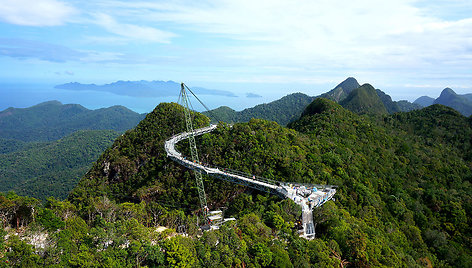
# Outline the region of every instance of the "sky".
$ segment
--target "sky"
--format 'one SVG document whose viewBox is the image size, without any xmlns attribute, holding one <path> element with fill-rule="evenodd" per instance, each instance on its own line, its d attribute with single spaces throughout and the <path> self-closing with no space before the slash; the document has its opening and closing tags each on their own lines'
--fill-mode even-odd
<svg viewBox="0 0 472 268">
<path fill-rule="evenodd" d="M 472 0 L 404 0 L 386 1 L 364 0 L 231 0 L 198 1 L 176 0 L 165 1 L 73 0 L 0 0 L 0 108 L 31 105 L 40 100 L 58 99 L 64 102 L 77 102 L 93 108 L 121 104 L 141 112 L 149 111 L 161 99 L 132 99 L 95 92 L 88 94 L 52 89 L 54 85 L 71 82 L 105 84 L 121 80 L 155 80 L 183 82 L 190 86 L 230 91 L 239 97 L 231 99 L 209 98 L 212 108 L 224 105 L 240 109 L 276 99 L 293 92 L 301 92 L 314 96 L 330 90 L 348 77 L 355 77 L 361 84 L 368 83 L 392 96 L 394 100 L 406 99 L 412 101 L 424 94 L 436 98 L 445 87 L 450 87 L 460 94 L 472 92 Z"/>
</svg>

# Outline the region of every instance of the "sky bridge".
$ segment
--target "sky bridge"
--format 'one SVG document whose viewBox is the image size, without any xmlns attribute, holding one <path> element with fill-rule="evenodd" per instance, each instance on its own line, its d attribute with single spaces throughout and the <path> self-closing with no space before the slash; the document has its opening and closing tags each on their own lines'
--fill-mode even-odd
<svg viewBox="0 0 472 268">
<path fill-rule="evenodd" d="M 218 125 L 210 125 L 210 126 L 194 130 L 193 133 L 189 132 L 184 132 L 173 136 L 165 141 L 165 149 L 168 157 L 180 164 L 199 173 L 206 174 L 228 181 L 277 195 L 282 198 L 289 198 L 299 205 L 302 209 L 303 236 L 307 238 L 311 238 L 315 236 L 315 232 L 312 213 L 313 209 L 322 205 L 333 198 L 336 191 L 334 187 L 329 185 L 320 185 L 280 182 L 230 169 L 213 166 L 189 159 L 175 149 L 175 145 L 182 140 L 212 132 Z"/>
</svg>

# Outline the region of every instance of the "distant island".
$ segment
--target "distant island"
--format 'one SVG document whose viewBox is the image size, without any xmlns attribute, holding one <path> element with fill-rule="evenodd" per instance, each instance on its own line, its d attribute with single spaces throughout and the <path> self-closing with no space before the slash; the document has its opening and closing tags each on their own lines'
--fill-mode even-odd
<svg viewBox="0 0 472 268">
<path fill-rule="evenodd" d="M 176 92 L 178 92 L 180 88 L 180 84 L 173 81 L 148 81 L 144 80 L 138 81 L 119 81 L 103 85 L 89 84 L 85 84 L 74 82 L 58 85 L 54 88 L 78 91 L 97 91 L 108 92 L 119 95 L 134 97 L 160 97 L 175 96 Z M 199 95 L 213 95 L 231 97 L 237 97 L 233 92 L 222 90 L 212 89 L 208 89 L 201 87 L 193 87 L 192 90 Z"/>
</svg>

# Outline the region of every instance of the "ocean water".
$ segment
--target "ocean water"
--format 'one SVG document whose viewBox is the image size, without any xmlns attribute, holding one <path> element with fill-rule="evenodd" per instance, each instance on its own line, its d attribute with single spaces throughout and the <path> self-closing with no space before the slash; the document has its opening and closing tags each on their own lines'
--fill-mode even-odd
<svg viewBox="0 0 472 268">
<path fill-rule="evenodd" d="M 139 113 L 147 113 L 152 111 L 160 102 L 178 102 L 178 91 L 175 96 L 163 97 L 133 97 L 118 95 L 109 92 L 93 91 L 78 91 L 59 89 L 54 88 L 54 85 L 40 84 L 0 84 L 0 112 L 10 107 L 21 108 L 29 107 L 46 101 L 57 100 L 65 104 L 79 104 L 89 109 L 95 109 L 113 106 L 114 105 L 121 105 Z M 234 93 L 241 96 L 233 97 L 210 95 L 205 95 L 197 96 L 211 109 L 223 106 L 227 106 L 238 111 L 247 108 L 252 107 L 258 104 L 265 103 L 278 99 L 285 94 L 265 94 L 259 98 L 247 98 L 244 93 L 240 94 Z M 203 112 L 204 108 L 194 98 L 191 101 L 195 110 Z"/>
</svg>

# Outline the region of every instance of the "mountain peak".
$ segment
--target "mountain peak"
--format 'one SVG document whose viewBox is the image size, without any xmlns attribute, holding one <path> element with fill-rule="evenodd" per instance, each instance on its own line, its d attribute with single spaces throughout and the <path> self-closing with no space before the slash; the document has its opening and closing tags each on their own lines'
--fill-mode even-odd
<svg viewBox="0 0 472 268">
<path fill-rule="evenodd" d="M 433 104 L 435 100 L 434 98 L 427 96 L 422 96 L 418 98 L 414 101 L 414 103 L 422 106 L 422 107 L 426 107 L 432 105 L 434 105 Z"/>
<path fill-rule="evenodd" d="M 445 105 L 451 107 L 455 109 L 461 113 L 466 116 L 470 116 L 472 113 L 472 103 L 468 98 L 463 95 L 459 95 L 455 93 L 452 89 L 448 88 L 445 88 L 441 93 L 439 97 L 434 101 L 434 104 L 440 104 Z"/>
<path fill-rule="evenodd" d="M 443 94 L 447 96 L 448 95 L 458 95 L 450 88 L 449 87 L 445 88 L 441 93 L 441 97 Z"/>
<path fill-rule="evenodd" d="M 349 77 L 335 87 L 336 88 L 341 88 L 348 94 L 358 87 L 360 87 L 360 85 L 356 79 L 352 77 Z"/>
<path fill-rule="evenodd" d="M 459 97 L 451 88 L 445 88 L 441 93 L 439 97 L 434 101 L 435 104 L 439 104 L 448 105 L 448 102 L 450 102 L 455 99 Z"/>
<path fill-rule="evenodd" d="M 320 97 L 325 98 L 338 102 L 346 98 L 352 91 L 360 86 L 356 79 L 352 77 L 348 77 L 348 78 L 339 84 L 333 89 L 328 92 L 321 95 L 320 96 Z"/>
</svg>

